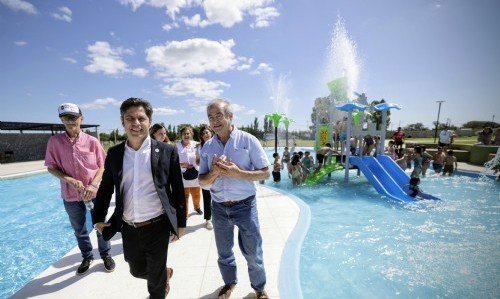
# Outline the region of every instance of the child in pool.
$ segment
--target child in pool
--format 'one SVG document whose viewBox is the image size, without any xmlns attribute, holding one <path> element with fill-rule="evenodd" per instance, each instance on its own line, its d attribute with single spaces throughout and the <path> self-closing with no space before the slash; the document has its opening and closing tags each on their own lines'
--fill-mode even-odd
<svg viewBox="0 0 500 299">
<path fill-rule="evenodd" d="M 448 173 L 450 177 L 452 175 L 454 171 L 456 171 L 458 165 L 457 164 L 457 159 L 454 155 L 454 154 L 453 150 L 448 150 L 447 155 L 444 160 L 444 164 L 443 175 L 445 175 Z"/>
<path fill-rule="evenodd" d="M 273 165 L 273 169 L 272 174 L 274 182 L 280 182 L 281 178 L 281 172 L 280 174 L 281 166 L 279 153 L 275 152 L 273 155 L 274 161 Z"/>
<path fill-rule="evenodd" d="M 421 190 L 419 186 L 420 182 L 420 178 L 416 177 L 412 177 L 409 182 L 409 186 L 408 195 L 415 198 L 419 200 L 422 200 L 425 199 L 421 196 L 426 194 Z"/>
</svg>

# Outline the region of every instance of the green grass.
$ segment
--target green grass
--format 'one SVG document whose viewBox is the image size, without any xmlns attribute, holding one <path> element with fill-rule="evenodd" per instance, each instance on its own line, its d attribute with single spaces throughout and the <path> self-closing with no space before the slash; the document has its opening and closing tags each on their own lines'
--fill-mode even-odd
<svg viewBox="0 0 500 299">
<path fill-rule="evenodd" d="M 476 144 L 477 142 L 477 136 L 458 136 L 460 137 L 456 137 L 454 143 L 457 144 L 464 144 L 469 145 Z M 406 138 L 405 141 L 408 142 L 418 143 L 429 144 L 433 144 L 434 142 L 434 137 L 430 137 L 432 138 Z M 436 144 L 439 140 L 439 138 L 436 138 Z"/>
</svg>

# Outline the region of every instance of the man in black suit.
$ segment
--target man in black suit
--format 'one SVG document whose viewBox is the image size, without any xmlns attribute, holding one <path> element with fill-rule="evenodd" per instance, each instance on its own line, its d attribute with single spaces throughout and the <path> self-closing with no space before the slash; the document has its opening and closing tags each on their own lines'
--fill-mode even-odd
<svg viewBox="0 0 500 299">
<path fill-rule="evenodd" d="M 95 228 L 108 240 L 118 231 L 122 233 L 124 258 L 128 262 L 131 274 L 135 277 L 146 279 L 149 293 L 151 299 L 164 299 L 169 290 L 168 281 L 173 271 L 166 267 L 169 238 L 172 232 L 178 239 L 182 235 L 186 224 L 186 212 L 184 190 L 178 154 L 175 146 L 154 140 L 149 137 L 149 130 L 151 126 L 153 109 L 148 101 L 138 98 L 129 98 L 123 102 L 120 108 L 121 120 L 127 136 L 127 141 L 110 148 L 105 161 L 105 170 L 96 198 L 92 218 Z M 115 191 L 115 210 L 108 222 L 104 223 L 112 196 Z"/>
</svg>

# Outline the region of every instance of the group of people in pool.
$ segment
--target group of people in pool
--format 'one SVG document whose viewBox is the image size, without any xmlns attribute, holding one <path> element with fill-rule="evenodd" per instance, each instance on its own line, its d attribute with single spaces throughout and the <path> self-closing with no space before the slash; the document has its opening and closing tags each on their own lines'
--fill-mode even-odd
<svg viewBox="0 0 500 299">
<path fill-rule="evenodd" d="M 281 157 L 276 151 L 273 155 L 274 160 L 273 163 L 273 169 L 272 174 L 274 182 L 281 182 L 281 170 L 284 170 L 286 165 L 286 169 L 288 177 L 292 179 L 292 185 L 297 186 L 304 182 L 306 178 L 314 169 L 315 162 L 309 151 L 302 152 L 302 151 L 295 152 L 295 143 L 290 152 L 286 146 Z"/>
</svg>

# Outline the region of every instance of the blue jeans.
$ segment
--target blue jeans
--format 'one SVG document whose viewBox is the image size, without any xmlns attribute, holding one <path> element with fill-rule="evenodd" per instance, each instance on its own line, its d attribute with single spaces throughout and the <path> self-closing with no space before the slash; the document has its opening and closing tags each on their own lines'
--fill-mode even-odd
<svg viewBox="0 0 500 299">
<path fill-rule="evenodd" d="M 92 252 L 93 248 L 89 237 L 89 233 L 87 229 L 86 222 L 86 218 L 87 210 L 83 201 L 75 202 L 68 202 L 63 200 L 65 209 L 67 213 L 76 238 L 78 243 L 78 246 L 81 252 L 83 259 L 93 257 L 93 253 Z M 98 247 L 101 258 L 109 255 L 110 247 L 110 241 L 105 241 L 100 233 L 96 231 L 98 243 Z"/>
<path fill-rule="evenodd" d="M 217 202 L 212 202 L 212 217 L 214 232 L 218 254 L 218 265 L 225 284 L 237 283 L 237 268 L 235 258 L 233 251 L 234 241 L 234 226 L 238 226 L 238 243 L 241 251 L 247 262 L 249 276 L 252 288 L 257 291 L 263 291 L 266 283 L 266 275 L 263 261 L 262 240 L 259 223 L 255 195 L 244 199 L 242 203 L 229 207 Z"/>
</svg>

